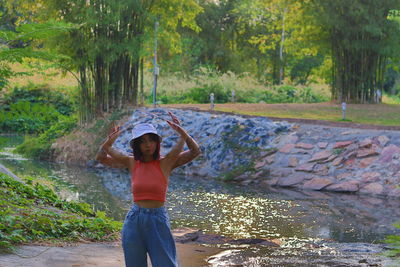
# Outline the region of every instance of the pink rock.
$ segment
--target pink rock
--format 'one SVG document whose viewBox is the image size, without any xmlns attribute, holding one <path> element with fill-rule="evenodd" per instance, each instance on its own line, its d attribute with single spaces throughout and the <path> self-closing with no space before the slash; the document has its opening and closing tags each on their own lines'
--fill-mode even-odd
<svg viewBox="0 0 400 267">
<path fill-rule="evenodd" d="M 332 154 L 329 158 L 323 161 L 321 161 L 321 163 L 325 163 L 330 162 L 337 158 L 338 156 L 339 155 Z"/>
<path fill-rule="evenodd" d="M 311 180 L 306 182 L 303 186 L 304 189 L 319 190 L 323 189 L 325 187 L 333 183 L 332 180 L 331 180 L 327 178 L 314 178 Z"/>
<path fill-rule="evenodd" d="M 279 149 L 279 152 L 288 154 L 289 152 L 290 154 L 291 150 L 296 146 L 293 144 L 287 144 L 285 145 Z"/>
<path fill-rule="evenodd" d="M 397 146 L 393 144 L 390 145 L 384 148 L 383 149 L 381 153 L 379 161 L 382 162 L 387 163 L 391 161 L 392 161 L 394 153 L 395 154 L 396 154 L 400 153 L 400 147 Z"/>
<path fill-rule="evenodd" d="M 371 182 L 375 182 L 380 179 L 381 174 L 377 172 L 367 172 L 362 174 L 362 181 L 366 183 Z"/>
<path fill-rule="evenodd" d="M 278 178 L 274 178 L 266 180 L 265 180 L 260 183 L 271 186 L 275 186 L 279 180 Z"/>
<path fill-rule="evenodd" d="M 359 146 L 362 148 L 368 148 L 372 146 L 372 140 L 369 138 L 368 138 L 364 139 L 364 140 L 360 142 Z"/>
<path fill-rule="evenodd" d="M 318 164 L 314 169 L 313 171 L 316 173 L 320 174 L 321 175 L 326 176 L 328 174 L 329 168 L 328 166 L 324 165 L 322 165 Z"/>
<path fill-rule="evenodd" d="M 370 183 L 360 189 L 361 194 L 362 193 L 371 194 L 377 195 L 382 193 L 383 191 L 383 186 L 381 184 L 377 183 Z"/>
<path fill-rule="evenodd" d="M 363 158 L 373 156 L 379 155 L 379 152 L 374 149 L 362 149 L 357 152 L 357 158 Z"/>
<path fill-rule="evenodd" d="M 348 146 L 354 142 L 352 141 L 342 141 L 340 142 L 336 142 L 333 147 L 333 149 L 339 148 L 343 148 Z"/>
<path fill-rule="evenodd" d="M 291 167 L 296 167 L 298 164 L 298 159 L 295 157 L 290 157 L 288 160 L 288 166 Z"/>
<path fill-rule="evenodd" d="M 284 177 L 279 180 L 277 184 L 280 186 L 286 187 L 293 186 L 302 182 L 305 178 L 305 176 L 298 173 L 297 174 L 289 175 L 291 176 Z"/>
<path fill-rule="evenodd" d="M 324 150 L 326 151 L 322 151 L 315 154 L 313 156 L 308 162 L 312 162 L 325 160 L 329 158 L 331 155 L 332 157 L 332 152 L 328 151 Z"/>
<path fill-rule="evenodd" d="M 357 181 L 348 181 L 344 182 L 337 184 L 329 185 L 328 187 L 324 188 L 329 191 L 342 192 L 357 192 L 359 188 L 359 182 Z"/>
<path fill-rule="evenodd" d="M 370 158 L 365 158 L 361 160 L 360 159 L 359 165 L 361 168 L 365 168 L 372 164 L 372 163 L 376 161 L 377 157 L 368 157 Z"/>
<path fill-rule="evenodd" d="M 172 233 L 176 242 L 185 243 L 193 241 L 199 238 L 199 236 L 201 232 L 201 230 L 192 228 L 185 227 L 181 227 L 183 228 L 180 228 L 172 230 Z"/>
<path fill-rule="evenodd" d="M 271 164 L 275 161 L 275 155 L 272 155 L 267 157 L 266 156 L 265 161 L 266 163 Z"/>
<path fill-rule="evenodd" d="M 267 162 L 263 161 L 258 161 L 255 165 L 255 169 L 257 169 L 262 168 L 265 164 Z"/>
<path fill-rule="evenodd" d="M 263 176 L 264 172 L 264 170 L 263 172 L 262 170 L 252 175 L 251 178 L 256 179 L 260 178 L 262 174 Z"/>
<path fill-rule="evenodd" d="M 384 147 L 390 140 L 387 136 L 379 136 L 377 139 L 380 145 Z"/>
<path fill-rule="evenodd" d="M 355 158 L 352 158 L 347 160 L 343 163 L 347 166 L 349 166 L 354 165 L 355 161 Z"/>
<path fill-rule="evenodd" d="M 312 172 L 315 165 L 314 163 L 310 163 L 308 164 L 304 164 L 297 167 L 294 169 L 297 171 Z"/>
<path fill-rule="evenodd" d="M 317 145 L 320 149 L 325 149 L 328 145 L 328 143 L 326 142 L 318 142 Z"/>
<path fill-rule="evenodd" d="M 294 146 L 297 148 L 309 150 L 314 148 L 314 145 L 306 143 L 300 143 L 302 142 L 298 143 Z"/>
<path fill-rule="evenodd" d="M 342 157 L 337 157 L 332 163 L 333 166 L 337 166 L 341 164 L 342 163 L 344 158 Z"/>
</svg>

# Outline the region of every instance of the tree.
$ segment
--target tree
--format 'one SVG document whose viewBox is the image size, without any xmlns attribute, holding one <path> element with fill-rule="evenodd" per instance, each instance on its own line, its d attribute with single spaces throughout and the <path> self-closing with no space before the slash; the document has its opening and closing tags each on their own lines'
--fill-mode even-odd
<svg viewBox="0 0 400 267">
<path fill-rule="evenodd" d="M 380 1 L 366 0 L 356 0 L 352 1 L 340 0 L 331 1 L 317 0 L 301 1 L 304 9 L 304 18 L 320 30 L 318 41 L 323 48 L 329 47 L 332 59 L 332 98 L 341 102 L 375 103 L 377 89 L 382 92 L 387 59 L 394 55 L 399 48 L 399 24 L 389 18 L 392 13 L 400 8 L 400 0 L 384 0 Z"/>
<path fill-rule="evenodd" d="M 104 112 L 119 108 L 124 104 L 136 105 L 138 101 L 139 72 L 141 60 L 147 57 L 152 52 L 153 25 L 157 19 L 160 24 L 159 42 L 171 50 L 179 50 L 179 35 L 176 30 L 178 24 L 196 29 L 194 18 L 201 10 L 194 0 L 187 0 L 183 1 L 173 0 L 150 1 L 144 0 L 106 0 L 92 1 L 71 0 L 69 1 L 50 0 L 42 2 L 42 8 L 35 11 L 33 17 L 39 21 L 43 21 L 52 18 L 79 25 L 77 29 L 48 43 L 59 53 L 67 55 L 71 60 L 62 60 L 58 63 L 66 69 L 77 71 L 81 94 L 80 113 L 80 121 L 84 123 L 90 121 Z M 33 0 L 19 0 L 26 3 Z"/>
</svg>

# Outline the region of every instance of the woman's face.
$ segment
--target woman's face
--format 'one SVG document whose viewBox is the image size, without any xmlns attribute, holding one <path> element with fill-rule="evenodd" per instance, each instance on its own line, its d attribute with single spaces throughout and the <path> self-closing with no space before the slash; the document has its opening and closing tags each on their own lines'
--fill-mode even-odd
<svg viewBox="0 0 400 267">
<path fill-rule="evenodd" d="M 140 147 L 141 153 L 145 156 L 151 156 L 155 153 L 157 146 L 157 142 L 152 139 L 151 138 L 150 134 L 146 134 L 142 136 L 140 140 Z"/>
</svg>

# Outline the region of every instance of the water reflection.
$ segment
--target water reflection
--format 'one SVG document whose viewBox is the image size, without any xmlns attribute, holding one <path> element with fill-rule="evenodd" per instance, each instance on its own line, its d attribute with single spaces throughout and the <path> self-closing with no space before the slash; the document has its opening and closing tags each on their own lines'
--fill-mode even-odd
<svg viewBox="0 0 400 267">
<path fill-rule="evenodd" d="M 390 200 L 354 195 L 336 194 L 308 191 L 300 192 L 291 190 L 242 187 L 194 177 L 171 176 L 167 204 L 173 227 L 187 226 L 202 229 L 206 232 L 215 233 L 235 238 L 277 238 L 284 239 L 286 244 L 292 247 L 296 244 L 310 240 L 329 239 L 341 242 L 376 242 L 384 239 L 386 235 L 400 233 L 392 225 L 400 219 L 399 200 Z M 0 162 L 18 175 L 25 176 L 30 176 L 50 182 L 64 199 L 81 200 L 92 204 L 94 208 L 105 210 L 111 216 L 118 220 L 123 219 L 132 202 L 128 173 L 115 170 L 91 170 L 58 164 L 28 160 L 0 159 Z"/>
</svg>

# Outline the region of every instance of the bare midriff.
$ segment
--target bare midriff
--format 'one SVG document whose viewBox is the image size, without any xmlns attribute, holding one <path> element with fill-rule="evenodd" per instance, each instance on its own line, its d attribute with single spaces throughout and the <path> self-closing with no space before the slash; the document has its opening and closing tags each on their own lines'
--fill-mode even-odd
<svg viewBox="0 0 400 267">
<path fill-rule="evenodd" d="M 155 200 L 138 200 L 140 201 L 135 201 L 136 204 L 141 207 L 146 208 L 159 208 L 163 206 L 164 206 L 164 202 Z"/>
</svg>

